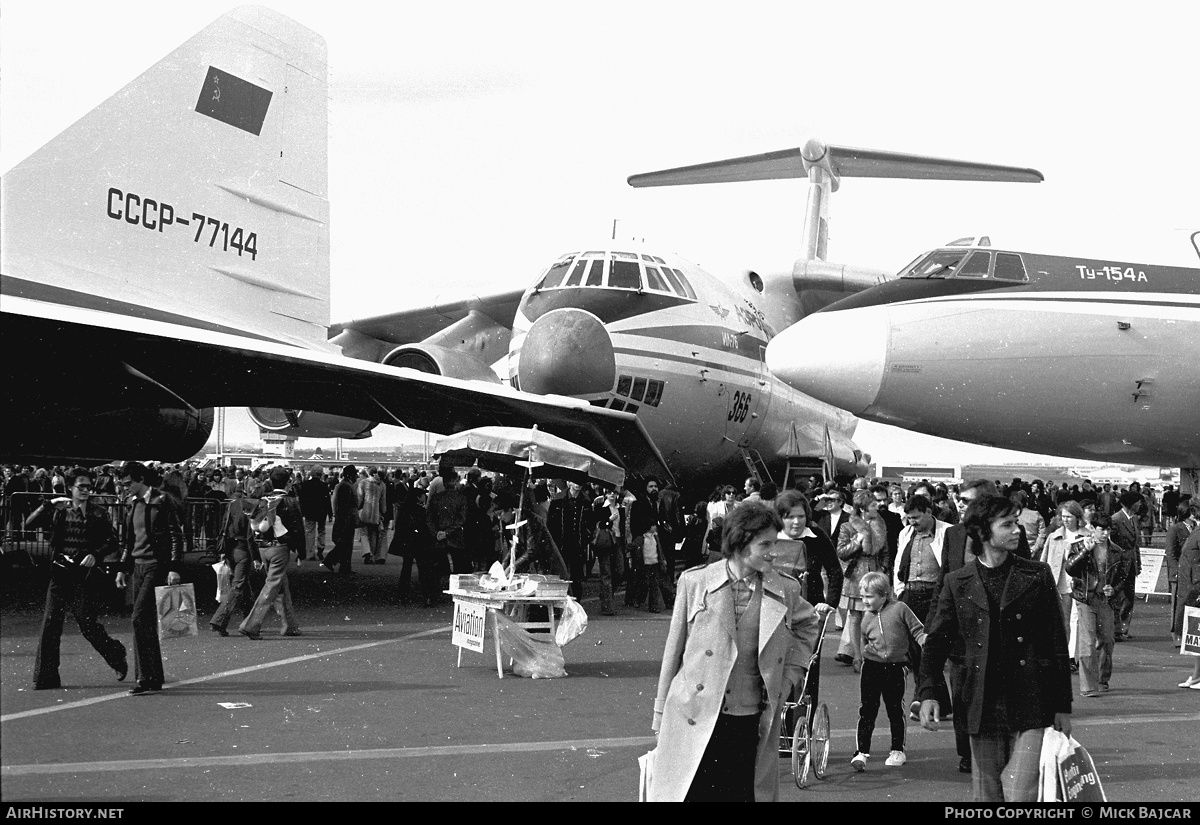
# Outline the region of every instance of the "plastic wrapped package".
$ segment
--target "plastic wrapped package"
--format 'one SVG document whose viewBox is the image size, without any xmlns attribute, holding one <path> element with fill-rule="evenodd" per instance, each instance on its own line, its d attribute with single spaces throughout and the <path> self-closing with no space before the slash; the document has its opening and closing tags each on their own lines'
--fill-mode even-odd
<svg viewBox="0 0 1200 825">
<path fill-rule="evenodd" d="M 513 671 L 515 675 L 533 678 L 557 678 L 567 676 L 564 659 L 560 648 L 550 636 L 546 634 L 535 636 L 522 628 L 502 612 L 496 611 L 494 615 L 502 652 L 513 660 Z"/>
<path fill-rule="evenodd" d="M 563 614 L 557 627 L 555 640 L 561 648 L 580 635 L 586 630 L 588 619 L 586 612 L 580 603 L 572 597 L 568 597 L 563 610 Z"/>
</svg>

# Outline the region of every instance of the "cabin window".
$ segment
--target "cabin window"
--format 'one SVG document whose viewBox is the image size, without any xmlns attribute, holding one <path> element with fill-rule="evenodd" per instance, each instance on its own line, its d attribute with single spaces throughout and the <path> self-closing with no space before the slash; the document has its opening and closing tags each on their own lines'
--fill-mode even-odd
<svg viewBox="0 0 1200 825">
<path fill-rule="evenodd" d="M 960 266 L 956 277 L 963 278 L 983 279 L 988 277 L 991 260 L 991 254 L 982 252 L 975 252 Z"/>
<path fill-rule="evenodd" d="M 1020 256 L 1012 253 L 997 253 L 994 278 L 1003 280 L 1025 282 L 1029 280 L 1028 276 Z"/>
</svg>

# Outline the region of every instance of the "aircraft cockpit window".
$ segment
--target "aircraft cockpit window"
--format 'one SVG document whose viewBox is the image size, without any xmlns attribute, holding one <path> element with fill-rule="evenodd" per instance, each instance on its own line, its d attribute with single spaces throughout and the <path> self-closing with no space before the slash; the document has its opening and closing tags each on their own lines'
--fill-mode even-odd
<svg viewBox="0 0 1200 825">
<path fill-rule="evenodd" d="M 642 289 L 640 268 L 635 255 L 633 260 L 621 260 L 622 253 L 614 253 L 614 257 L 609 274 L 608 287 L 635 289 Z"/>
<path fill-rule="evenodd" d="M 650 290 L 665 292 L 670 292 L 671 290 L 666 281 L 665 281 L 657 268 L 647 265 L 646 270 L 647 279 Z"/>
<path fill-rule="evenodd" d="M 560 286 L 564 277 L 574 258 L 572 255 L 559 261 L 550 268 L 540 284 L 538 289 L 546 289 Z"/>
<path fill-rule="evenodd" d="M 591 261 L 585 283 L 586 286 L 601 286 L 603 282 L 603 275 L 605 262 L 604 258 L 598 258 Z"/>
<path fill-rule="evenodd" d="M 975 252 L 961 265 L 955 277 L 962 278 L 982 279 L 988 277 L 991 260 L 991 254 L 982 252 Z"/>
<path fill-rule="evenodd" d="M 576 261 L 563 285 L 567 287 L 580 286 L 584 273 L 587 268 L 588 261 L 582 257 Z"/>
<path fill-rule="evenodd" d="M 969 252 L 943 250 L 931 253 L 922 259 L 901 276 L 905 278 L 949 278 L 955 275 Z"/>
<path fill-rule="evenodd" d="M 998 253 L 993 278 L 1010 281 L 1027 282 L 1029 278 L 1020 255 L 1011 253 Z"/>
<path fill-rule="evenodd" d="M 682 280 L 677 276 L 673 270 L 664 266 L 662 269 L 662 275 L 669 281 L 674 292 L 682 297 L 688 297 L 685 289 L 684 289 Z"/>
<path fill-rule="evenodd" d="M 697 295 L 688 280 L 680 270 L 675 268 L 668 270 L 663 270 L 672 273 L 679 281 L 683 289 L 683 292 L 688 299 L 693 300 L 697 300 Z"/>
</svg>

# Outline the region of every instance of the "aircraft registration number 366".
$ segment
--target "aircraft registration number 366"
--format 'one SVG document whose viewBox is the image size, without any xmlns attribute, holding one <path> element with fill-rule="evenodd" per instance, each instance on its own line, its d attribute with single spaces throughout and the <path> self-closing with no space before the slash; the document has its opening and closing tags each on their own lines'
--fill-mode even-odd
<svg viewBox="0 0 1200 825">
<path fill-rule="evenodd" d="M 1102 276 L 1110 281 L 1129 280 L 1139 282 L 1149 282 L 1145 272 L 1140 270 L 1136 271 L 1131 267 L 1107 266 L 1097 269 L 1093 269 L 1084 265 L 1075 265 L 1082 279 L 1089 280 L 1095 280 Z"/>
<path fill-rule="evenodd" d="M 212 231 L 207 234 L 209 248 L 215 248 L 220 236 L 222 252 L 236 251 L 239 257 L 249 255 L 252 261 L 257 259 L 257 232 L 247 232 L 241 227 L 231 227 L 228 223 L 213 217 L 193 212 L 190 219 L 177 217 L 174 205 L 132 193 L 126 193 L 115 187 L 109 189 L 106 203 L 107 215 L 111 218 L 161 233 L 166 226 L 178 225 L 189 226 L 193 223 L 197 223 L 193 243 L 202 243 L 208 228 Z"/>
<path fill-rule="evenodd" d="M 744 421 L 747 415 L 751 401 L 751 392 L 735 391 L 733 398 L 733 404 L 727 416 L 727 420 L 735 423 L 740 423 Z"/>
</svg>

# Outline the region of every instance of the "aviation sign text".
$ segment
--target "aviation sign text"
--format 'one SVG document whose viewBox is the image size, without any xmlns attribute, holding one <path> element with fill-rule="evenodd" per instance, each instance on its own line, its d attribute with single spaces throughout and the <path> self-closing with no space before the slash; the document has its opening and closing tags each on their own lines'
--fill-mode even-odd
<svg viewBox="0 0 1200 825">
<path fill-rule="evenodd" d="M 236 251 L 239 257 L 246 255 L 255 261 L 257 253 L 257 232 L 247 232 L 241 227 L 230 228 L 229 224 L 216 218 L 193 212 L 190 219 L 178 217 L 172 204 L 122 191 L 115 187 L 108 190 L 106 209 L 108 217 L 162 233 L 165 227 L 175 225 L 191 226 L 195 222 L 196 228 L 193 243 L 202 243 L 207 236 L 209 248 L 215 248 L 220 237 L 222 252 Z M 205 233 L 210 227 L 212 233 Z"/>
</svg>

